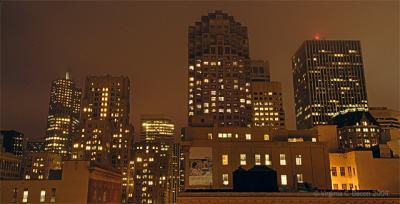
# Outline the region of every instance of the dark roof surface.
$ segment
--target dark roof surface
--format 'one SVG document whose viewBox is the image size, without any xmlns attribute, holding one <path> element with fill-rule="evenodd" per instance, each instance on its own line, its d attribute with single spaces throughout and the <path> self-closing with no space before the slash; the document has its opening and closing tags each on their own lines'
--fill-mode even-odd
<svg viewBox="0 0 400 204">
<path fill-rule="evenodd" d="M 338 115 L 332 118 L 332 124 L 338 125 L 336 126 L 339 128 L 341 128 L 347 126 L 352 126 L 356 125 L 357 121 L 360 125 L 363 118 L 365 118 L 368 122 L 373 124 L 374 125 L 379 125 L 377 121 L 375 119 L 369 112 L 365 111 L 356 111 L 354 112 L 346 112 L 348 113 Z"/>
</svg>

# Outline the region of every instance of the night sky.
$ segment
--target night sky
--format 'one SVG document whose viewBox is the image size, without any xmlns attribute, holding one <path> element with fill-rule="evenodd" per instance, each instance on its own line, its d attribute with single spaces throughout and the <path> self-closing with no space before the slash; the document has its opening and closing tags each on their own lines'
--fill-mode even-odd
<svg viewBox="0 0 400 204">
<path fill-rule="evenodd" d="M 399 1 L 373 2 L 316 2 L 225 2 L 221 3 L 205 2 L 163 2 L 92 2 L 88 3 L 74 2 L 55 3 L 37 2 L 1 2 L 1 129 L 15 129 L 23 132 L 29 138 L 39 138 L 45 135 L 51 80 L 62 77 L 69 67 L 72 71 L 72 77 L 79 87 L 83 87 L 84 78 L 88 75 L 125 75 L 131 79 L 131 120 L 138 131 L 138 121 L 140 114 L 164 114 L 169 116 L 176 122 L 178 130 L 187 124 L 187 28 L 203 16 L 218 9 L 234 16 L 236 20 L 248 27 L 251 59 L 269 59 L 272 80 L 283 82 L 284 107 L 286 112 L 287 127 L 291 129 L 295 127 L 291 58 L 295 51 L 305 39 L 312 39 L 317 32 L 324 39 L 361 40 L 363 51 L 369 106 L 386 106 L 393 109 L 399 109 Z"/>
</svg>

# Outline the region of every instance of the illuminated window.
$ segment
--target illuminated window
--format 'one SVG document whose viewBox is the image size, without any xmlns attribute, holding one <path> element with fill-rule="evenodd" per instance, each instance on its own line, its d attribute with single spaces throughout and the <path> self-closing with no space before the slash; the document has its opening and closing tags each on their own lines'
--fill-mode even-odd
<svg viewBox="0 0 400 204">
<path fill-rule="evenodd" d="M 261 155 L 259 154 L 255 154 L 255 165 L 261 165 Z"/>
<path fill-rule="evenodd" d="M 286 155 L 284 154 L 280 154 L 280 165 L 286 165 Z"/>
<path fill-rule="evenodd" d="M 247 140 L 251 140 L 251 134 L 247 134 L 245 135 L 246 139 Z"/>
<path fill-rule="evenodd" d="M 229 155 L 226 154 L 222 155 L 222 165 L 228 165 L 228 156 Z"/>
<path fill-rule="evenodd" d="M 336 167 L 333 167 L 331 168 L 332 176 L 337 176 L 337 168 Z"/>
<path fill-rule="evenodd" d="M 27 203 L 28 201 L 28 195 L 29 193 L 27 188 L 25 188 L 23 192 L 23 197 L 22 201 L 23 203 Z"/>
<path fill-rule="evenodd" d="M 269 141 L 270 139 L 270 135 L 268 134 L 264 134 L 264 139 L 265 141 Z"/>
<path fill-rule="evenodd" d="M 296 175 L 297 179 L 298 184 L 299 183 L 303 183 L 304 182 L 303 179 L 303 174 L 298 174 Z"/>
<path fill-rule="evenodd" d="M 338 190 L 338 184 L 333 184 L 333 190 Z"/>
<path fill-rule="evenodd" d="M 41 190 L 40 195 L 40 202 L 45 202 L 46 191 L 45 190 Z"/>
<path fill-rule="evenodd" d="M 272 165 L 272 163 L 270 159 L 270 155 L 269 154 L 265 154 L 265 165 Z"/>
<path fill-rule="evenodd" d="M 312 142 L 317 142 L 317 139 L 313 137 L 312 140 Z"/>
<path fill-rule="evenodd" d="M 240 154 L 240 165 L 246 165 L 246 154 Z"/>
<path fill-rule="evenodd" d="M 347 190 L 347 184 L 342 184 L 342 190 Z"/>
<path fill-rule="evenodd" d="M 287 175 L 281 175 L 281 185 L 287 185 Z"/>
<path fill-rule="evenodd" d="M 345 176 L 345 167 L 340 167 L 340 176 Z"/>
<path fill-rule="evenodd" d="M 213 134 L 212 133 L 208 133 L 208 139 L 212 140 L 213 138 Z"/>
<path fill-rule="evenodd" d="M 296 165 L 300 166 L 301 164 L 302 166 L 302 155 L 296 155 Z"/>
<path fill-rule="evenodd" d="M 56 200 L 56 188 L 52 188 L 50 202 L 55 202 Z"/>
<path fill-rule="evenodd" d="M 229 183 L 228 174 L 224 174 L 222 175 L 223 185 L 228 185 Z"/>
</svg>

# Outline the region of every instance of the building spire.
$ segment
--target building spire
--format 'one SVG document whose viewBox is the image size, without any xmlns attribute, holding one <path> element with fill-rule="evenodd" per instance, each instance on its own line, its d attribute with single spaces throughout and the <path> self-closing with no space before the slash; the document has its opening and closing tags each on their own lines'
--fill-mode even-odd
<svg viewBox="0 0 400 204">
<path fill-rule="evenodd" d="M 69 68 L 68 66 L 67 71 L 65 77 L 65 79 L 70 80 L 71 80 L 72 76 L 71 72 L 72 73 L 70 66 Z"/>
</svg>

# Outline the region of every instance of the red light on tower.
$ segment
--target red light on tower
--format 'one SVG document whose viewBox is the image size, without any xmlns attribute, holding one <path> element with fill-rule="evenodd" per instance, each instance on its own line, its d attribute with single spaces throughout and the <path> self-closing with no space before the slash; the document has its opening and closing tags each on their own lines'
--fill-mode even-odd
<svg viewBox="0 0 400 204">
<path fill-rule="evenodd" d="M 320 35 L 318 34 L 317 33 L 314 37 L 315 40 L 320 40 Z"/>
</svg>

